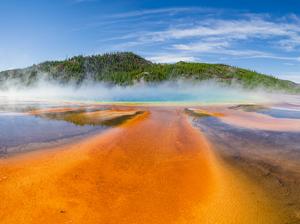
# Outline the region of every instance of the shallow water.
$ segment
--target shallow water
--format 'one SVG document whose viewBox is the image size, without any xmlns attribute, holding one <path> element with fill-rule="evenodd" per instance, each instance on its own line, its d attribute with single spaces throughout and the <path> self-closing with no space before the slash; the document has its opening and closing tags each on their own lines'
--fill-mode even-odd
<svg viewBox="0 0 300 224">
<path fill-rule="evenodd" d="M 185 223 L 231 223 L 227 220 L 245 220 L 237 223 L 253 223 L 252 220 L 261 220 L 254 223 L 285 223 L 276 220 L 279 216 L 289 223 L 299 222 L 300 200 L 299 182 L 300 178 L 300 132 L 259 130 L 234 126 L 221 122 L 221 117 L 213 117 L 218 113 L 209 113 L 205 116 L 192 118 L 193 125 L 202 131 L 192 128 L 187 118 L 184 107 L 118 106 L 81 105 L 59 103 L 20 102 L 8 104 L 2 103 L 0 115 L 0 153 L 4 154 L 29 150 L 36 143 L 40 149 L 47 148 L 40 144 L 81 136 L 106 130 L 102 125 L 88 125 L 87 119 L 83 124 L 80 119 L 88 117 L 80 115 L 90 112 L 88 118 L 93 118 L 100 111 L 109 113 L 118 111 L 146 111 L 137 122 L 104 135 L 95 136 L 77 144 L 67 144 L 57 148 L 70 149 L 61 154 L 64 150 L 50 150 L 60 156 L 53 157 L 45 155 L 44 164 L 29 155 L 29 164 L 35 169 L 30 169 L 25 159 L 21 169 L 11 169 L 10 158 L 2 158 L 0 166 L 0 182 L 5 190 L 12 189 L 7 196 L 11 203 L 8 207 L 2 204 L 3 208 L 15 210 L 11 205 L 15 204 L 14 195 L 21 195 L 28 197 L 27 205 L 36 206 L 36 198 L 45 198 L 44 202 L 40 204 L 41 211 L 48 206 L 49 201 L 45 194 L 55 195 L 52 204 L 63 203 L 65 199 L 82 200 L 80 209 L 76 210 L 77 204 L 71 203 L 61 204 L 59 208 L 47 210 L 48 216 L 61 220 L 63 212 L 74 217 L 86 210 L 91 211 L 91 206 L 85 206 L 85 202 L 95 206 L 92 210 L 91 223 L 95 223 L 95 217 L 108 221 L 117 216 L 120 220 L 128 219 L 124 223 L 144 217 L 151 223 L 171 223 L 170 220 L 180 219 L 179 212 L 183 214 Z M 22 186 L 35 193 L 39 190 L 40 196 L 35 198 L 30 194 L 24 195 Z M 222 163 L 211 154 L 212 150 L 227 163 Z M 27 175 L 14 175 L 26 169 Z M 52 191 L 46 191 L 52 180 Z M 34 172 L 41 163 L 41 172 Z M 199 203 L 204 194 L 208 198 Z M 71 162 L 65 168 L 65 160 Z M 61 171 L 51 172 L 59 167 Z M 201 218 L 210 222 L 200 222 Z M 77 196 L 80 188 L 82 195 Z M 44 181 L 42 189 L 40 180 Z M 23 183 L 21 187 L 15 183 Z M 110 209 L 105 205 L 113 205 Z M 11 185 L 5 185 L 7 180 Z M 62 185 L 58 185 L 57 178 Z M 250 111 L 244 114 L 255 113 Z M 23 218 L 22 213 L 19 218 Z M 121 213 L 125 210 L 126 214 Z"/>
<path fill-rule="evenodd" d="M 268 115 L 273 117 L 280 118 L 300 119 L 300 111 L 298 110 L 279 109 L 278 109 L 276 108 L 272 108 L 268 109 L 258 110 L 257 112 Z"/>
<path fill-rule="evenodd" d="M 104 127 L 98 126 L 91 126 L 87 125 L 83 126 L 78 126 L 68 122 L 64 121 L 60 121 L 45 119 L 39 117 L 17 113 L 10 113 L 6 112 L 4 113 L 0 113 L 0 154 L 4 154 L 16 151 L 16 149 L 11 148 L 30 144 L 50 142 L 78 136 L 102 130 L 104 129 Z M 19 147 L 17 151 L 23 151 Z"/>
<path fill-rule="evenodd" d="M 281 204 L 285 211 L 280 211 L 290 214 L 291 219 L 296 223 L 300 222 L 299 218 L 300 204 L 300 190 L 299 186 L 300 182 L 300 132 L 280 131 L 272 131 L 252 129 L 244 127 L 233 126 L 222 122 L 219 118 L 207 116 L 207 117 L 192 118 L 193 125 L 201 130 L 208 138 L 218 154 L 230 164 L 245 172 L 260 184 L 265 191 Z"/>
<path fill-rule="evenodd" d="M 0 156 L 1 156 L 11 153 L 30 150 L 32 144 L 49 143 L 56 141 L 72 138 L 104 130 L 107 127 L 91 125 L 76 125 L 72 123 L 61 120 L 53 120 L 27 114 L 19 111 L 26 111 L 30 109 L 55 107 L 57 105 L 51 104 L 41 104 L 43 103 L 30 104 L 26 103 L 22 104 L 17 103 L 7 104 L 1 104 L 0 119 Z"/>
<path fill-rule="evenodd" d="M 5 193 L 2 198 L 5 203 L 0 203 L 0 214 L 7 223 L 18 223 L 22 220 L 34 219 L 44 223 L 153 223 L 216 223 L 220 224 L 237 223 L 250 224 L 254 223 L 271 224 L 282 224 L 287 215 L 276 212 L 281 209 L 259 188 L 237 170 L 232 170 L 215 158 L 206 138 L 189 123 L 183 107 L 147 107 L 148 113 L 144 113 L 116 130 L 112 130 L 103 135 L 98 135 L 85 139 L 77 144 L 66 145 L 58 150 L 44 151 L 44 153 L 29 153 L 23 156 L 0 160 L 0 191 Z M 15 201 L 21 199 L 21 204 Z"/>
<path fill-rule="evenodd" d="M 193 122 L 195 126 L 200 128 L 206 135 L 213 139 L 212 142 L 216 144 L 221 144 L 234 151 L 238 154 L 243 152 L 248 153 L 258 152 L 261 157 L 265 153 L 281 153 L 281 160 L 283 157 L 290 160 L 290 166 L 293 161 L 300 167 L 300 132 L 288 132 L 272 131 L 258 130 L 238 127 L 224 123 L 217 118 L 213 117 L 202 117 L 204 118 L 194 119 Z"/>
</svg>

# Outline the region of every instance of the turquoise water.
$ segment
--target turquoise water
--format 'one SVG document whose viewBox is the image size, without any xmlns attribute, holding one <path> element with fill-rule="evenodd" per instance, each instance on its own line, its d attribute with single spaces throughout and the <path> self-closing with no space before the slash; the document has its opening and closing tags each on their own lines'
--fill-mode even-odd
<svg viewBox="0 0 300 224">
<path fill-rule="evenodd" d="M 21 99 L 31 98 L 40 99 L 70 100 L 75 101 L 84 101 L 129 102 L 208 102 L 225 102 L 266 101 L 270 99 L 268 97 L 264 97 L 256 91 L 244 90 L 240 88 L 228 87 L 222 86 L 215 83 L 204 83 L 196 85 L 196 84 L 185 82 L 166 82 L 168 83 L 150 84 L 138 84 L 131 86 L 114 86 L 110 87 L 103 85 L 86 85 L 76 88 L 69 86 L 53 86 L 49 85 L 43 86 L 39 86 L 35 88 L 21 91 L 17 90 L 9 92 L 4 92 L 2 93 L 8 97 L 15 97 Z"/>
</svg>

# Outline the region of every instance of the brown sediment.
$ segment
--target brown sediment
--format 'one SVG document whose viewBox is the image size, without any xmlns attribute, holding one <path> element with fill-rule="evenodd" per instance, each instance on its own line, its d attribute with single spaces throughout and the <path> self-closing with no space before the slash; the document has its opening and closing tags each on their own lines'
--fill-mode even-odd
<svg viewBox="0 0 300 224">
<path fill-rule="evenodd" d="M 139 111 L 135 110 L 100 110 L 102 111 L 85 112 L 79 113 L 79 115 L 83 115 L 86 120 L 93 120 L 98 121 L 96 120 L 102 121 L 114 119 L 121 116 L 129 116 L 134 115 Z"/>
<path fill-rule="evenodd" d="M 242 155 L 238 157 L 226 155 L 222 156 L 226 160 L 226 164 L 230 164 L 231 167 L 235 170 L 239 170 L 248 176 L 256 184 L 260 186 L 272 197 L 274 202 L 282 205 L 280 211 L 281 213 L 286 215 L 286 223 L 300 223 L 300 203 L 299 174 L 299 165 L 295 170 L 291 171 L 285 169 L 285 164 L 278 164 L 276 155 L 273 155 L 272 161 L 264 160 L 264 158 L 260 158 L 259 156 L 255 158 L 246 155 Z"/>
<path fill-rule="evenodd" d="M 60 104 L 62 105 L 45 108 L 33 109 L 25 111 L 27 113 L 25 114 L 36 115 L 40 115 L 52 113 L 57 113 L 76 112 L 82 112 L 87 111 L 100 110 L 107 109 L 106 105 L 88 104 L 84 104 L 78 103 L 74 104 L 74 103 L 69 105 L 67 102 L 62 103 Z M 112 106 L 110 105 L 110 107 L 114 107 Z"/>
<path fill-rule="evenodd" d="M 269 108 L 265 105 L 251 104 L 237 104 L 239 105 L 230 106 L 229 109 L 233 109 L 238 110 L 240 109 L 248 112 L 254 112 L 258 110 L 268 109 Z"/>
<path fill-rule="evenodd" d="M 80 107 L 61 107 L 57 108 L 53 108 L 39 109 L 32 110 L 27 112 L 28 114 L 33 115 L 38 115 L 50 113 L 61 113 L 66 112 L 77 111 L 81 109 Z"/>
<path fill-rule="evenodd" d="M 90 106 L 67 107 L 53 108 L 41 109 L 28 112 L 29 114 L 45 118 L 56 120 L 62 120 L 67 121 L 73 123 L 77 125 L 98 125 L 113 126 L 118 125 L 124 122 L 128 119 L 130 119 L 139 114 L 144 112 L 142 111 L 135 110 L 131 108 L 121 108 L 114 106 L 107 107 L 105 106 L 92 106 L 88 105 Z"/>
<path fill-rule="evenodd" d="M 219 112 L 214 112 L 201 109 L 197 108 L 187 108 L 186 111 L 192 115 L 201 116 L 207 116 L 222 117 L 224 116 L 224 114 Z"/>
<path fill-rule="evenodd" d="M 286 217 L 278 212 L 280 210 L 264 192 L 239 172 L 228 167 L 216 158 L 208 142 L 198 131 L 192 127 L 181 109 L 159 108 L 149 108 L 150 112 L 138 115 L 118 128 L 113 129 L 104 134 L 86 139 L 78 143 L 72 144 L 49 151 L 45 150 L 33 152 L 7 159 L 0 160 L 0 190 L 1 194 L 0 209 L 0 223 L 152 223 L 267 223 L 283 223 Z"/>
</svg>

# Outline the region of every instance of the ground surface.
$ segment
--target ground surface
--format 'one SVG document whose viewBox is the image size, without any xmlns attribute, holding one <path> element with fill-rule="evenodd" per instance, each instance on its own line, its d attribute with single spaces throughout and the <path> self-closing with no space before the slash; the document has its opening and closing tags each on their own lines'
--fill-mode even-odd
<svg viewBox="0 0 300 224">
<path fill-rule="evenodd" d="M 0 190 L 1 194 L 0 209 L 0 217 L 1 223 L 153 223 L 235 223 L 239 224 L 248 223 L 289 223 L 285 216 L 279 212 L 281 208 L 272 201 L 266 193 L 240 172 L 231 168 L 220 161 L 214 153 L 213 149 L 199 130 L 192 127 L 183 108 L 157 108 L 146 108 L 149 112 L 137 116 L 133 119 L 119 127 L 86 139 L 54 149 L 36 151 L 0 160 Z"/>
</svg>

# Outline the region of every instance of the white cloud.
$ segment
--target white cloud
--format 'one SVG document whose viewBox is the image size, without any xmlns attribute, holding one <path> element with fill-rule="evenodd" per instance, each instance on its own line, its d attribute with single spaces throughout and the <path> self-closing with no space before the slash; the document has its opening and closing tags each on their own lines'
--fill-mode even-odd
<svg viewBox="0 0 300 224">
<path fill-rule="evenodd" d="M 289 43 L 291 45 L 300 45 L 300 28 L 299 24 L 280 23 L 268 21 L 262 18 L 258 19 L 258 18 L 253 19 L 248 19 L 231 20 L 221 19 L 211 19 L 201 22 L 201 24 L 194 27 L 184 28 L 173 28 L 162 31 L 152 32 L 147 33 L 143 36 L 143 40 L 147 39 L 150 41 L 164 41 L 172 39 L 200 38 L 206 38 L 217 37 L 221 39 L 231 40 L 246 40 L 251 38 L 260 39 L 267 39 L 275 37 L 279 37 L 285 44 Z"/>
<path fill-rule="evenodd" d="M 199 52 L 209 52 L 219 50 L 229 46 L 229 43 L 224 41 L 218 42 L 210 42 L 206 41 L 208 42 L 201 42 L 189 44 L 174 44 L 173 47 L 178 50 L 192 51 Z"/>
<path fill-rule="evenodd" d="M 180 51 L 202 52 L 218 54 L 217 53 L 235 56 L 245 56 L 280 59 L 287 60 L 298 60 L 293 57 L 284 57 L 270 53 L 275 49 L 287 52 L 296 51 L 300 46 L 300 23 L 297 16 L 290 20 L 283 19 L 271 20 L 268 16 L 256 14 L 242 14 L 239 19 L 205 19 L 193 25 L 171 24 L 172 28 L 165 28 L 158 31 L 147 31 L 120 37 L 124 42 L 128 37 L 131 43 L 135 43 L 131 46 L 145 45 L 150 44 L 152 45 L 157 42 L 164 44 L 168 47 Z M 270 47 L 265 52 L 256 50 L 258 43 L 254 44 L 255 49 L 250 46 L 246 46 L 248 42 L 263 42 L 262 48 Z M 239 46 L 234 48 L 237 44 Z"/>
<path fill-rule="evenodd" d="M 231 58 L 261 58 L 277 60 L 288 62 L 296 62 L 300 61 L 298 52 L 300 48 L 300 17 L 294 14 L 290 14 L 280 17 L 274 17 L 270 14 L 246 13 L 221 9 L 216 9 L 196 7 L 176 7 L 172 8 L 147 9 L 114 14 L 105 16 L 110 22 L 117 21 L 126 21 L 129 25 L 123 32 L 104 40 L 108 43 L 111 42 L 113 50 L 131 50 L 145 53 L 147 55 L 157 55 L 151 58 L 153 61 L 166 63 L 175 62 L 182 60 L 187 61 L 194 61 L 198 54 L 202 53 L 209 56 L 209 60 L 220 61 L 221 57 L 228 56 Z M 155 25 L 149 22 L 154 21 L 162 20 L 166 23 Z M 163 53 L 164 51 L 166 55 L 159 55 Z M 216 13 L 214 15 L 210 14 L 212 12 Z"/>
<path fill-rule="evenodd" d="M 250 58 L 265 58 L 281 60 L 298 61 L 300 61 L 299 57 L 278 56 L 271 53 L 255 50 L 250 50 L 242 49 L 238 50 L 234 49 L 231 49 L 229 42 L 223 42 L 225 41 L 218 42 L 212 41 L 214 42 L 202 42 L 187 44 L 175 44 L 172 46 L 174 49 L 183 51 L 188 52 L 205 53 L 223 55 L 227 55 L 239 57 Z"/>
<path fill-rule="evenodd" d="M 300 72 L 287 72 L 289 73 L 285 73 L 284 75 L 279 76 L 279 78 L 287 80 L 291 80 L 292 81 L 300 84 Z"/>
<path fill-rule="evenodd" d="M 174 54 L 164 54 L 166 55 L 161 55 L 157 56 L 147 57 L 147 60 L 149 60 L 155 63 L 175 63 L 181 61 L 189 62 L 193 61 L 197 61 L 197 59 L 195 57 L 191 56 L 182 56 Z"/>
<path fill-rule="evenodd" d="M 200 7 L 170 7 L 172 8 L 168 8 L 150 9 L 140 10 L 114 14 L 113 14 L 107 17 L 110 18 L 122 18 L 137 17 L 149 15 L 162 14 L 176 14 L 186 12 L 215 12 L 219 10 L 215 9 Z M 86 0 L 82 0 L 84 1 Z"/>
</svg>

